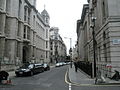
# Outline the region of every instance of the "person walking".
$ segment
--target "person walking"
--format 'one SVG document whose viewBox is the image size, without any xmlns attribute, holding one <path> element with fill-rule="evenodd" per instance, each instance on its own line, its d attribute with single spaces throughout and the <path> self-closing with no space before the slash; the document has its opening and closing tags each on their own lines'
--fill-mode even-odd
<svg viewBox="0 0 120 90">
<path fill-rule="evenodd" d="M 76 73 L 78 69 L 78 67 L 77 62 L 74 62 L 75 70 Z"/>
</svg>

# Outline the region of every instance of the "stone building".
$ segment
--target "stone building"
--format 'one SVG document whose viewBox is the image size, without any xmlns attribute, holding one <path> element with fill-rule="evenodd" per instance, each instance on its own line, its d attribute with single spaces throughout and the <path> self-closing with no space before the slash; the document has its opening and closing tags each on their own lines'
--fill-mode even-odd
<svg viewBox="0 0 120 90">
<path fill-rule="evenodd" d="M 78 55 L 77 50 L 78 52 L 77 48 L 78 50 L 77 44 L 74 45 L 76 46 L 72 48 L 72 61 L 74 62 L 75 61 L 79 61 L 81 59 L 78 59 Z"/>
<path fill-rule="evenodd" d="M 65 61 L 66 55 L 66 47 L 63 41 L 61 36 L 59 35 L 59 31 L 58 27 L 51 27 L 50 30 L 50 59 L 51 63 L 55 63 Z"/>
<path fill-rule="evenodd" d="M 88 61 L 88 56 L 89 58 L 87 51 L 88 53 L 88 49 L 89 45 L 88 47 L 88 42 L 90 38 L 87 36 L 89 35 L 88 32 L 89 32 L 88 27 L 88 22 L 87 24 L 88 20 L 88 15 L 89 5 L 87 4 L 86 3 L 83 7 L 82 15 L 81 16 L 81 20 L 77 20 L 77 38 L 78 52 L 78 56 L 81 62 L 82 61 Z"/>
<path fill-rule="evenodd" d="M 27 62 L 38 63 L 49 62 L 49 27 L 50 29 L 49 23 L 49 19 L 50 19 L 49 15 L 46 10 L 42 10 L 44 11 L 40 14 L 37 10 L 36 7 L 36 0 L 0 0 L 0 40 L 0 65 L 1 69 L 8 70 L 13 69 L 16 67 L 14 66 L 20 65 Z"/>
<path fill-rule="evenodd" d="M 119 61 L 120 55 L 120 9 L 119 11 L 120 5 L 120 1 L 118 0 L 88 0 L 88 5 L 86 9 L 84 4 L 82 15 L 77 30 L 78 37 L 79 35 L 78 41 L 78 45 L 83 45 L 85 45 L 81 47 L 84 47 L 84 54 L 82 57 L 86 59 L 82 59 L 93 63 L 94 65 L 94 55 L 95 55 L 96 67 L 98 67 L 101 72 L 102 72 L 103 76 L 108 77 L 112 77 L 114 73 L 114 70 L 116 70 L 120 72 L 120 59 Z M 80 52 L 79 55 L 82 53 L 82 49 L 78 48 L 79 52 Z M 78 32 L 83 32 L 83 35 L 81 35 L 81 33 Z M 94 40 L 94 44 L 93 46 L 93 42 Z M 94 34 L 94 38 L 93 36 Z M 81 42 L 82 40 L 83 42 Z M 84 42 L 84 44 L 82 43 Z M 94 53 L 95 50 L 95 54 Z M 78 56 L 80 57 L 82 56 Z M 94 68 L 93 70 L 95 70 Z"/>
</svg>

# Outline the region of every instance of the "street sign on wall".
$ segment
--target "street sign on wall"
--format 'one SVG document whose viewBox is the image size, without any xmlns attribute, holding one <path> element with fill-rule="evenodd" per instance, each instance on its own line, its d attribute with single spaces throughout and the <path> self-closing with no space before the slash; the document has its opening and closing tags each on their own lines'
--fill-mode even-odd
<svg viewBox="0 0 120 90">
<path fill-rule="evenodd" d="M 113 39 L 113 45 L 120 45 L 120 39 Z"/>
</svg>

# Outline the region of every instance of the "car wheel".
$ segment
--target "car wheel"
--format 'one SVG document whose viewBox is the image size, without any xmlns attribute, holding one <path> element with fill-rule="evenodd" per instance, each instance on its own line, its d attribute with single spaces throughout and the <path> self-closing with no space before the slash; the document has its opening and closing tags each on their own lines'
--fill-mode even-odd
<svg viewBox="0 0 120 90">
<path fill-rule="evenodd" d="M 44 72 L 44 68 L 43 67 L 42 72 Z"/>
<path fill-rule="evenodd" d="M 33 76 L 33 72 L 31 70 L 30 75 L 31 76 Z"/>
<path fill-rule="evenodd" d="M 19 77 L 21 75 L 17 74 L 16 73 L 16 77 Z"/>
</svg>

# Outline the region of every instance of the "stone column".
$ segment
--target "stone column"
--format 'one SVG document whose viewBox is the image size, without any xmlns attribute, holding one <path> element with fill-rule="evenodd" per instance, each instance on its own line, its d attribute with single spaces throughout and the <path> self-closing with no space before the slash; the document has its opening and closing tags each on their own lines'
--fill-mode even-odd
<svg viewBox="0 0 120 90">
<path fill-rule="evenodd" d="M 6 15 L 0 12 L 0 35 L 4 36 L 2 35 L 4 35 L 5 25 Z"/>
<path fill-rule="evenodd" d="M 1 65 L 4 57 L 4 53 L 5 39 L 4 32 L 5 28 L 5 24 L 6 16 L 5 11 L 6 7 L 5 9 L 6 4 L 6 0 L 0 0 L 0 69 L 3 67 Z"/>
<path fill-rule="evenodd" d="M 5 11 L 6 9 L 6 0 L 0 0 L 0 10 Z"/>
</svg>

